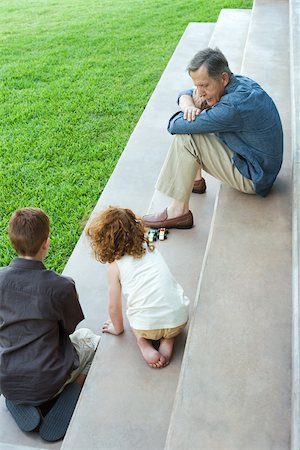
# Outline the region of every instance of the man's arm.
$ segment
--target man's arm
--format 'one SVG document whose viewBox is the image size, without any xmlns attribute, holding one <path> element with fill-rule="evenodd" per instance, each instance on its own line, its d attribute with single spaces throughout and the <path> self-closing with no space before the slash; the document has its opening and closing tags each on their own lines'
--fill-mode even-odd
<svg viewBox="0 0 300 450">
<path fill-rule="evenodd" d="M 174 114 L 171 118 L 168 125 L 168 131 L 172 134 L 201 134 L 206 133 L 229 132 L 235 132 L 242 129 L 242 120 L 237 110 L 231 105 L 221 102 L 212 107 L 213 108 L 203 110 L 199 115 L 196 115 L 195 119 L 190 121 L 184 119 L 184 113 L 181 111 Z"/>
<path fill-rule="evenodd" d="M 119 278 L 119 271 L 116 262 L 112 262 L 114 263 L 109 264 L 108 271 L 108 310 L 110 319 L 105 322 L 101 331 L 112 334 L 117 335 L 121 334 L 124 330 L 123 322 L 122 305 L 122 301 L 121 286 Z"/>
<path fill-rule="evenodd" d="M 201 109 L 196 106 L 193 100 L 193 99 L 194 98 L 189 95 L 182 95 L 179 99 L 179 106 L 183 114 L 184 119 L 190 122 L 190 121 L 194 121 L 196 117 L 200 114 L 201 110 Z"/>
<path fill-rule="evenodd" d="M 191 89 L 187 91 L 183 91 L 179 94 L 178 101 L 179 106 L 184 115 L 184 119 L 190 121 L 194 121 L 196 117 L 200 114 L 201 111 L 208 107 L 205 99 L 197 93 L 197 89 Z"/>
</svg>

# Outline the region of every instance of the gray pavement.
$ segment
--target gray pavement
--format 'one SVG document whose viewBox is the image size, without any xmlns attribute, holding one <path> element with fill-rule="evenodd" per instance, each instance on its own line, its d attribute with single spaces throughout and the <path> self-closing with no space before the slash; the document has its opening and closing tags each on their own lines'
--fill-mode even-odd
<svg viewBox="0 0 300 450">
<path fill-rule="evenodd" d="M 244 55 L 242 73 L 258 81 L 273 97 L 278 107 L 283 122 L 285 137 L 285 155 L 283 167 L 271 194 L 265 199 L 254 196 L 247 196 L 221 185 L 207 258 L 203 272 L 198 301 L 189 332 L 180 379 L 165 449 L 172 450 L 198 449 L 209 450 L 288 450 L 290 445 L 291 409 L 291 333 L 292 329 L 291 246 L 292 192 L 291 171 L 290 134 L 289 70 L 288 39 L 288 1 L 256 0 Z"/>
<path fill-rule="evenodd" d="M 293 216 L 292 239 L 293 276 L 292 280 L 293 284 L 293 332 L 292 339 L 293 361 L 292 400 L 292 422 L 291 445 L 291 450 L 299 450 L 300 446 L 300 429 L 299 425 L 300 421 L 300 351 L 299 347 L 300 339 L 300 325 L 299 321 L 300 305 L 300 209 L 300 0 L 292 0 L 290 3 L 290 45 L 291 89 L 291 100 L 292 124 L 291 122 L 292 136 L 291 144 L 292 152 L 293 176 Z"/>
</svg>

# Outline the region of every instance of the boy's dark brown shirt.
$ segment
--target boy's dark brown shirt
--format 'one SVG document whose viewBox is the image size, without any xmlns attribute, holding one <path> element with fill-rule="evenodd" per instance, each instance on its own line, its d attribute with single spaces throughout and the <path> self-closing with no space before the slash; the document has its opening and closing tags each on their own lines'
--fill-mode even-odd
<svg viewBox="0 0 300 450">
<path fill-rule="evenodd" d="M 73 333 L 77 325 L 84 317 L 73 280 L 46 269 L 42 262 L 35 260 L 29 260 L 22 258 L 15 258 L 8 267 L 0 268 L 0 389 L 5 397 L 17 403 L 24 403 L 32 405 L 37 405 L 51 398 L 63 385 L 72 369 L 78 367 L 78 356 L 69 338 L 69 334 Z"/>
</svg>

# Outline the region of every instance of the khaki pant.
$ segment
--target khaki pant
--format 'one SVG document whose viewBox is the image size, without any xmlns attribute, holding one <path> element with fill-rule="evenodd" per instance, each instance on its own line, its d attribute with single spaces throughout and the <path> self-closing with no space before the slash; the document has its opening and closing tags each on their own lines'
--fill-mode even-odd
<svg viewBox="0 0 300 450">
<path fill-rule="evenodd" d="M 79 366 L 74 370 L 70 374 L 68 378 L 64 384 L 54 396 L 54 397 L 61 393 L 64 388 L 67 384 L 73 383 L 76 379 L 81 373 L 87 375 L 91 365 L 98 345 L 100 340 L 100 336 L 96 335 L 90 330 L 86 328 L 80 328 L 70 335 L 70 339 L 78 355 L 79 359 Z"/>
<path fill-rule="evenodd" d="M 187 323 L 187 322 L 183 324 L 174 328 L 169 328 L 150 330 L 139 330 L 133 329 L 134 332 L 136 336 L 151 340 L 158 340 L 163 338 L 170 339 L 175 337 L 181 333 L 185 327 Z"/>
<path fill-rule="evenodd" d="M 174 199 L 188 203 L 197 171 L 199 167 L 219 180 L 240 191 L 249 194 L 255 194 L 252 181 L 242 175 L 232 162 L 233 152 L 213 134 L 195 134 L 193 135 L 175 135 L 174 139 L 166 158 L 156 185 L 157 190 Z"/>
</svg>

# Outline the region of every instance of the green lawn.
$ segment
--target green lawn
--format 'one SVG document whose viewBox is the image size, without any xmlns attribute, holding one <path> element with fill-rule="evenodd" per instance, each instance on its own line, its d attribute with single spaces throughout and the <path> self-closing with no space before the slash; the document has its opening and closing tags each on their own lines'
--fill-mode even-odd
<svg viewBox="0 0 300 450">
<path fill-rule="evenodd" d="M 61 272 L 76 243 L 81 231 L 82 221 L 94 207 L 131 133 L 188 23 L 200 21 L 215 21 L 221 8 L 250 8 L 253 0 L 201 0 L 195 1 L 171 0 L 2 0 L 0 4 L 0 196 L 1 207 L 0 230 L 0 265 L 7 265 L 14 255 L 7 238 L 6 230 L 9 217 L 16 208 L 27 206 L 39 206 L 49 214 L 52 226 L 51 238 L 52 248 L 47 260 L 48 267 Z"/>
</svg>

